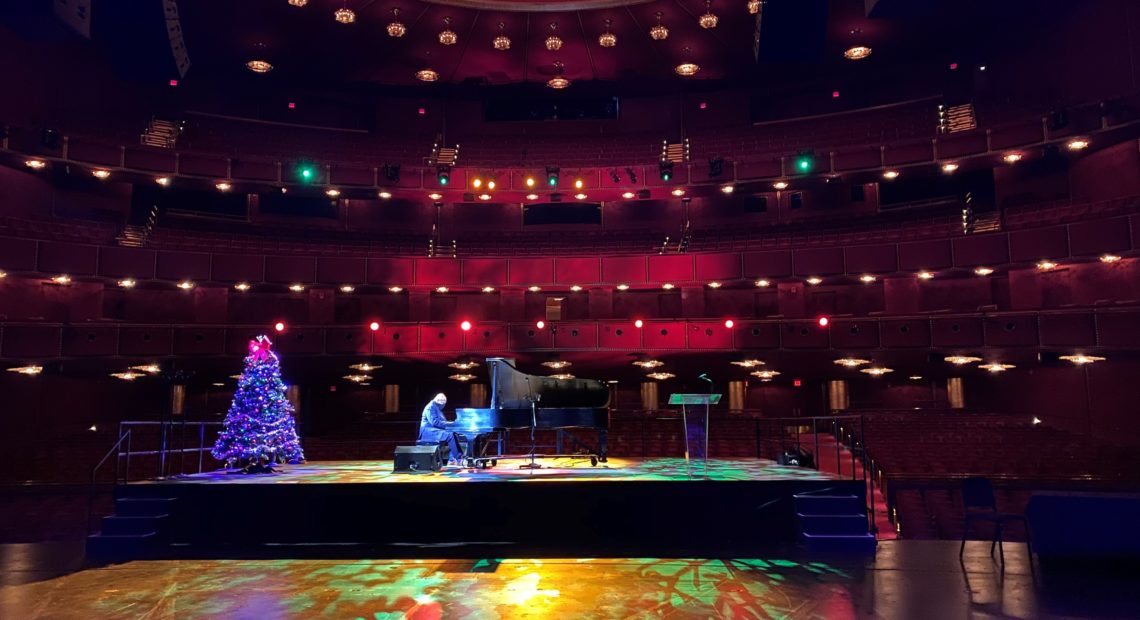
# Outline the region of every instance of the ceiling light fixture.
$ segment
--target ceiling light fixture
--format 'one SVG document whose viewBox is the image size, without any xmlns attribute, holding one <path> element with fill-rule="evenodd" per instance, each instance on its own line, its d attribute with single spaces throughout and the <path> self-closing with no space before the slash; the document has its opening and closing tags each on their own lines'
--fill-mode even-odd
<svg viewBox="0 0 1140 620">
<path fill-rule="evenodd" d="M 194 289 L 195 283 L 189 280 L 185 280 L 178 283 L 177 287 L 183 290 L 189 290 Z"/>
<path fill-rule="evenodd" d="M 533 285 L 527 288 L 528 292 L 536 293 L 541 291 L 541 287 L 540 287 L 536 285 Z"/>
<path fill-rule="evenodd" d="M 683 56 L 686 60 L 675 67 L 675 72 L 679 75 L 685 77 L 691 77 L 701 70 L 698 64 L 691 62 L 690 58 L 691 54 L 691 48 L 685 46 Z"/>
<path fill-rule="evenodd" d="M 351 370 L 355 370 L 366 373 L 380 368 L 383 366 L 366 363 L 359 363 L 348 366 Z"/>
<path fill-rule="evenodd" d="M 747 5 L 748 14 L 755 15 L 760 12 L 761 4 L 761 0 L 748 0 Z"/>
<path fill-rule="evenodd" d="M 147 364 L 132 366 L 129 367 L 129 370 L 138 371 L 153 375 L 161 372 L 161 367 L 155 363 L 151 363 Z"/>
<path fill-rule="evenodd" d="M 415 73 L 415 78 L 420 81 L 425 82 L 434 82 L 438 80 L 439 76 L 438 72 L 429 67 L 420 70 Z"/>
<path fill-rule="evenodd" d="M 771 282 L 766 279 L 759 279 L 754 282 L 756 287 L 765 288 L 770 286 Z"/>
<path fill-rule="evenodd" d="M 765 365 L 765 362 L 758 359 L 744 359 L 746 360 L 733 361 L 729 363 L 745 368 L 752 368 Z"/>
<path fill-rule="evenodd" d="M 661 20 L 663 13 L 659 11 L 655 15 L 657 20 L 657 24 L 650 28 L 649 32 L 651 39 L 659 41 L 667 39 L 669 32 L 668 28 L 661 24 Z"/>
<path fill-rule="evenodd" d="M 865 46 L 854 46 L 844 51 L 843 56 L 849 60 L 861 60 L 869 57 L 872 53 L 872 48 Z"/>
<path fill-rule="evenodd" d="M 941 170 L 945 173 L 949 174 L 954 172 L 959 169 L 959 164 L 951 162 L 947 162 L 941 166 Z"/>
<path fill-rule="evenodd" d="M 570 380 L 575 378 L 575 375 L 567 373 L 559 373 L 555 374 L 549 375 L 549 378 L 560 380 Z"/>
<path fill-rule="evenodd" d="M 232 189 L 232 185 L 230 183 L 222 181 L 224 182 L 219 182 L 215 184 L 216 190 L 223 192 L 227 192 Z"/>
<path fill-rule="evenodd" d="M 685 190 L 681 188 L 676 188 L 671 191 L 671 192 L 673 196 L 680 197 L 685 195 Z"/>
<path fill-rule="evenodd" d="M 979 276 L 987 276 L 993 273 L 995 269 L 983 266 L 980 266 L 974 269 L 974 273 Z"/>
<path fill-rule="evenodd" d="M 345 6 L 334 11 L 334 18 L 336 22 L 343 24 L 350 24 L 355 22 L 356 18 L 355 12 Z"/>
<path fill-rule="evenodd" d="M 357 383 L 361 383 L 369 380 L 373 377 L 363 374 L 351 374 L 343 376 L 343 378 L 349 381 Z"/>
<path fill-rule="evenodd" d="M 1091 364 L 1100 361 L 1106 361 L 1105 357 L 1080 354 L 1076 354 L 1074 355 L 1067 355 L 1058 357 L 1061 360 L 1068 361 L 1080 365 Z"/>
<path fill-rule="evenodd" d="M 541 365 L 555 370 L 559 370 L 571 366 L 571 362 L 567 361 L 559 360 L 553 360 L 549 361 L 541 362 Z"/>
<path fill-rule="evenodd" d="M 734 191 L 735 187 L 732 185 L 725 185 L 721 187 L 722 194 L 723 193 L 728 194 L 732 194 Z"/>
<path fill-rule="evenodd" d="M 656 372 L 652 373 L 648 373 L 645 377 L 656 380 L 664 380 L 669 379 L 675 377 L 674 373 L 664 372 Z"/>
<path fill-rule="evenodd" d="M 118 286 L 122 288 L 134 288 L 137 283 L 135 279 L 129 278 L 117 281 Z"/>
<path fill-rule="evenodd" d="M 771 370 L 762 370 L 758 371 L 755 371 L 749 374 L 755 376 L 766 382 L 771 380 L 775 377 L 781 374 L 779 371 Z"/>
<path fill-rule="evenodd" d="M 435 289 L 436 292 L 440 294 L 444 294 L 449 292 L 449 288 L 445 286 L 440 286 Z"/>
<path fill-rule="evenodd" d="M 438 40 L 440 44 L 451 46 L 457 43 L 458 38 L 456 33 L 450 29 L 451 17 L 447 16 L 443 19 L 445 27 L 438 35 Z"/>
<path fill-rule="evenodd" d="M 492 286 L 486 286 L 482 287 L 481 292 L 486 293 L 491 293 L 495 291 L 495 288 Z"/>
<path fill-rule="evenodd" d="M 239 291 L 244 292 L 248 291 L 251 287 L 248 283 L 244 282 L 240 282 L 234 285 L 234 289 Z"/>
<path fill-rule="evenodd" d="M 532 193 L 526 195 L 526 199 L 531 201 L 539 199 L 539 195 Z"/>
<path fill-rule="evenodd" d="M 922 280 L 930 280 L 934 278 L 935 274 L 929 271 L 921 271 L 917 273 L 917 277 Z"/>
<path fill-rule="evenodd" d="M 546 82 L 547 87 L 557 90 L 564 89 L 571 85 L 571 81 L 563 76 L 564 66 L 560 60 L 554 61 L 554 76 Z"/>
<path fill-rule="evenodd" d="M 159 186 L 165 187 L 169 186 L 172 180 L 168 177 L 158 177 L 154 180 Z"/>
<path fill-rule="evenodd" d="M 248 61 L 245 65 L 247 69 L 255 73 L 263 74 L 267 73 L 273 69 L 273 65 L 268 61 L 261 59 L 254 59 Z"/>
<path fill-rule="evenodd" d="M 399 293 L 403 291 L 404 290 L 402 287 L 398 286 L 390 286 L 388 289 L 389 292 L 394 293 Z"/>
<path fill-rule="evenodd" d="M 671 290 L 675 288 L 675 287 L 676 286 L 671 283 L 665 283 L 661 285 L 661 288 L 665 290 Z"/>
<path fill-rule="evenodd" d="M 61 274 L 51 278 L 52 282 L 58 285 L 69 285 L 72 281 L 71 277 L 66 274 Z"/>
<path fill-rule="evenodd" d="M 355 287 L 351 285 L 345 284 L 347 285 L 343 285 L 339 288 L 340 292 L 347 294 L 353 293 L 355 291 Z"/>
<path fill-rule="evenodd" d="M 633 192 L 626 191 L 628 192 L 626 192 L 622 193 L 622 197 L 625 199 L 632 199 L 637 195 Z"/>
<path fill-rule="evenodd" d="M 340 195 L 340 191 L 334 188 L 330 188 L 325 192 L 327 196 L 334 198 L 338 197 Z"/>
<path fill-rule="evenodd" d="M 46 167 L 46 163 L 42 160 L 36 159 L 29 159 L 24 162 L 25 166 L 29 168 L 34 170 L 38 170 L 42 169 Z"/>
<path fill-rule="evenodd" d="M 579 292 L 583 290 L 583 287 L 579 285 L 572 285 L 569 290 L 572 292 Z"/>
<path fill-rule="evenodd" d="M 778 181 L 773 184 L 773 188 L 777 190 L 782 190 L 786 189 L 789 185 L 786 181 Z"/>
<path fill-rule="evenodd" d="M 479 366 L 480 365 L 477 361 L 469 360 L 467 361 L 459 361 L 448 364 L 448 367 L 453 368 L 459 370 L 470 370 Z"/>
<path fill-rule="evenodd" d="M 1085 149 L 1091 144 L 1087 139 L 1082 138 L 1078 138 L 1069 141 L 1066 146 L 1069 150 L 1073 151 L 1077 151 Z"/>
<path fill-rule="evenodd" d="M 392 193 L 386 190 L 381 190 L 383 191 L 378 192 L 378 197 L 382 199 L 389 199 L 392 197 Z"/>
<path fill-rule="evenodd" d="M 620 291 L 625 291 L 629 289 L 631 287 L 627 284 L 618 284 L 615 288 Z"/>
<path fill-rule="evenodd" d="M 505 23 L 500 21 L 498 25 L 500 32 L 492 41 L 492 45 L 495 50 L 506 51 L 510 49 L 511 42 L 510 38 L 505 35 Z"/>
<path fill-rule="evenodd" d="M 894 180 L 900 176 L 900 172 L 896 170 L 888 170 L 883 172 L 883 177 L 888 180 Z"/>
<path fill-rule="evenodd" d="M 664 362 L 654 359 L 647 359 L 645 360 L 638 360 L 633 362 L 633 365 L 637 366 L 644 369 L 648 369 L 657 368 L 663 366 Z"/>
<path fill-rule="evenodd" d="M 307 5 L 309 0 L 288 0 L 288 4 L 295 7 L 303 7 Z"/>
<path fill-rule="evenodd" d="M 434 201 L 440 200 L 442 198 L 442 194 L 436 193 L 433 192 L 428 194 L 429 199 L 433 200 Z"/>
<path fill-rule="evenodd" d="M 288 288 L 291 292 L 298 293 L 303 292 L 305 289 L 304 285 L 300 284 L 301 283 L 291 284 Z"/>
<path fill-rule="evenodd" d="M 599 46 L 606 48 L 616 47 L 617 39 L 616 35 L 612 33 L 611 27 L 612 23 L 611 19 L 605 19 L 606 31 L 598 37 Z"/>
<path fill-rule="evenodd" d="M 842 358 L 834 360 L 835 364 L 850 368 L 853 368 L 870 363 L 870 360 L 855 358 Z"/>
<path fill-rule="evenodd" d="M 548 51 L 558 51 L 563 46 L 563 40 L 556 35 L 557 23 L 553 21 L 550 25 L 551 34 L 545 39 L 545 46 Z"/>
<path fill-rule="evenodd" d="M 978 368 L 981 369 L 986 370 L 992 373 L 996 373 L 1003 372 L 1009 369 L 1015 368 L 1016 366 L 1012 364 L 1004 364 L 996 362 L 991 362 L 991 363 L 979 365 Z"/>
<path fill-rule="evenodd" d="M 718 23 L 718 16 L 711 12 L 711 0 L 706 0 L 706 12 L 698 18 L 698 22 L 701 27 L 705 29 L 711 29 L 717 27 Z"/>
<path fill-rule="evenodd" d="M 1055 262 L 1047 260 L 1043 260 L 1036 264 L 1037 269 L 1041 271 L 1049 271 L 1054 269 L 1058 266 Z"/>
<path fill-rule="evenodd" d="M 714 282 L 709 282 L 707 285 L 708 287 L 713 289 L 717 289 L 721 288 L 722 284 L 721 283 L 717 281 L 712 281 Z"/>
<path fill-rule="evenodd" d="M 587 194 L 581 192 L 574 195 L 575 198 L 579 200 L 583 200 L 587 198 Z"/>
<path fill-rule="evenodd" d="M 387 32 L 390 37 L 398 38 L 403 37 L 406 33 L 406 26 L 398 20 L 399 12 L 399 8 L 393 8 L 392 11 L 393 17 L 393 21 L 387 24 L 386 29 Z"/>
<path fill-rule="evenodd" d="M 1105 254 L 1101 256 L 1100 255 L 1099 260 L 1104 263 L 1109 263 L 1109 264 L 1117 262 L 1121 260 L 1121 256 L 1112 254 Z"/>
<path fill-rule="evenodd" d="M 893 369 L 884 367 L 871 367 L 869 368 L 865 368 L 860 370 L 860 372 L 872 375 L 877 377 L 893 372 Z"/>
<path fill-rule="evenodd" d="M 472 380 L 476 378 L 476 376 L 472 374 L 455 374 L 449 376 L 449 379 L 462 382 L 467 382 Z"/>
<path fill-rule="evenodd" d="M 12 367 L 7 369 L 8 371 L 29 376 L 33 376 L 42 373 L 44 367 L 35 365 L 26 365 L 28 366 Z"/>
<path fill-rule="evenodd" d="M 126 372 L 110 373 L 109 377 L 110 376 L 121 380 L 132 381 L 143 376 L 143 374 L 135 372 L 127 371 Z"/>
<path fill-rule="evenodd" d="M 1007 163 L 1012 164 L 1020 161 L 1023 157 L 1022 153 L 1012 152 L 1004 155 L 1002 160 Z"/>
<path fill-rule="evenodd" d="M 806 279 L 807 284 L 813 286 L 817 286 L 823 282 L 822 278 L 817 277 L 815 276 L 811 276 Z"/>
<path fill-rule="evenodd" d="M 943 359 L 945 361 L 958 366 L 966 365 L 975 362 L 982 361 L 982 358 L 973 356 L 956 355 L 954 356 L 948 356 Z"/>
<path fill-rule="evenodd" d="M 110 177 L 111 173 L 109 170 L 101 169 L 97 169 L 92 171 L 92 176 L 100 180 L 104 180 Z"/>
<path fill-rule="evenodd" d="M 860 281 L 866 284 L 874 283 L 877 279 L 876 276 L 869 274 L 865 274 L 860 277 Z"/>
</svg>

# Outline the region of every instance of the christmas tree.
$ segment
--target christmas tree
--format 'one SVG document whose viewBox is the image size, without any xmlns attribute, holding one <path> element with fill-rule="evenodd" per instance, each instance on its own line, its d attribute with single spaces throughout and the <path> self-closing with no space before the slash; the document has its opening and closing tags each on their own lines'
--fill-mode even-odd
<svg viewBox="0 0 1140 620">
<path fill-rule="evenodd" d="M 293 463 L 303 462 L 304 457 L 295 425 L 293 406 L 285 397 L 286 386 L 282 380 L 278 356 L 271 350 L 272 344 L 268 337 L 262 335 L 249 342 L 249 354 L 245 359 L 245 369 L 241 376 L 223 427 L 211 454 L 231 468 L 238 464 L 244 464 L 244 471 L 251 473 L 269 471 L 274 463 L 288 462 Z"/>
</svg>

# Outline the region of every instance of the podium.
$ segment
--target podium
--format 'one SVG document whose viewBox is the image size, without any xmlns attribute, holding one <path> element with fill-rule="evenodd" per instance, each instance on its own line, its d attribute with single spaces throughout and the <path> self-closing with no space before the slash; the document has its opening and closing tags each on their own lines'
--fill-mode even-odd
<svg viewBox="0 0 1140 620">
<path fill-rule="evenodd" d="M 689 468 L 691 451 L 695 458 L 701 459 L 704 468 L 707 472 L 709 407 L 714 404 L 718 404 L 721 398 L 721 394 L 691 394 L 675 393 L 669 396 L 668 405 L 681 405 L 682 418 L 685 434 L 685 456 L 686 468 Z M 698 417 L 691 425 L 688 415 L 687 407 L 704 405 L 704 418 L 703 425 Z"/>
</svg>

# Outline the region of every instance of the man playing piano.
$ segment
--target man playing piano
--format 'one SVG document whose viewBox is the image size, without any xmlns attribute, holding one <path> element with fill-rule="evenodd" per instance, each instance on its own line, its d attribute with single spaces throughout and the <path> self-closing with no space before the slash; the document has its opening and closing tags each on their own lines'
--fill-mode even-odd
<svg viewBox="0 0 1140 620">
<path fill-rule="evenodd" d="M 423 409 L 419 430 L 418 442 L 447 442 L 449 447 L 449 464 L 462 465 L 463 454 L 460 448 L 457 436 L 450 428 L 449 421 L 443 416 L 443 410 L 448 398 L 442 393 L 438 393 Z"/>
</svg>

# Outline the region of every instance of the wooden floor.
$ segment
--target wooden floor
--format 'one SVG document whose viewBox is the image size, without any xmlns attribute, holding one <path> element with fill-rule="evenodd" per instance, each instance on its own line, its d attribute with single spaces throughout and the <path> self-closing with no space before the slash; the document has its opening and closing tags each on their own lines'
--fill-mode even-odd
<svg viewBox="0 0 1140 620">
<path fill-rule="evenodd" d="M 198 618 L 525 618 L 808 618 L 812 619 L 875 618 L 921 619 L 966 618 L 1138 617 L 1140 602 L 1129 587 L 1083 576 L 1051 581 L 1031 571 L 1022 545 L 1008 545 L 1004 565 L 989 556 L 989 543 L 971 542 L 964 562 L 959 564 L 956 541 L 892 541 L 881 543 L 875 557 L 807 555 L 799 549 L 752 559 L 552 559 L 414 560 L 139 561 L 84 570 L 62 544 L 0 546 L 0 617 L 25 619 Z"/>
</svg>

